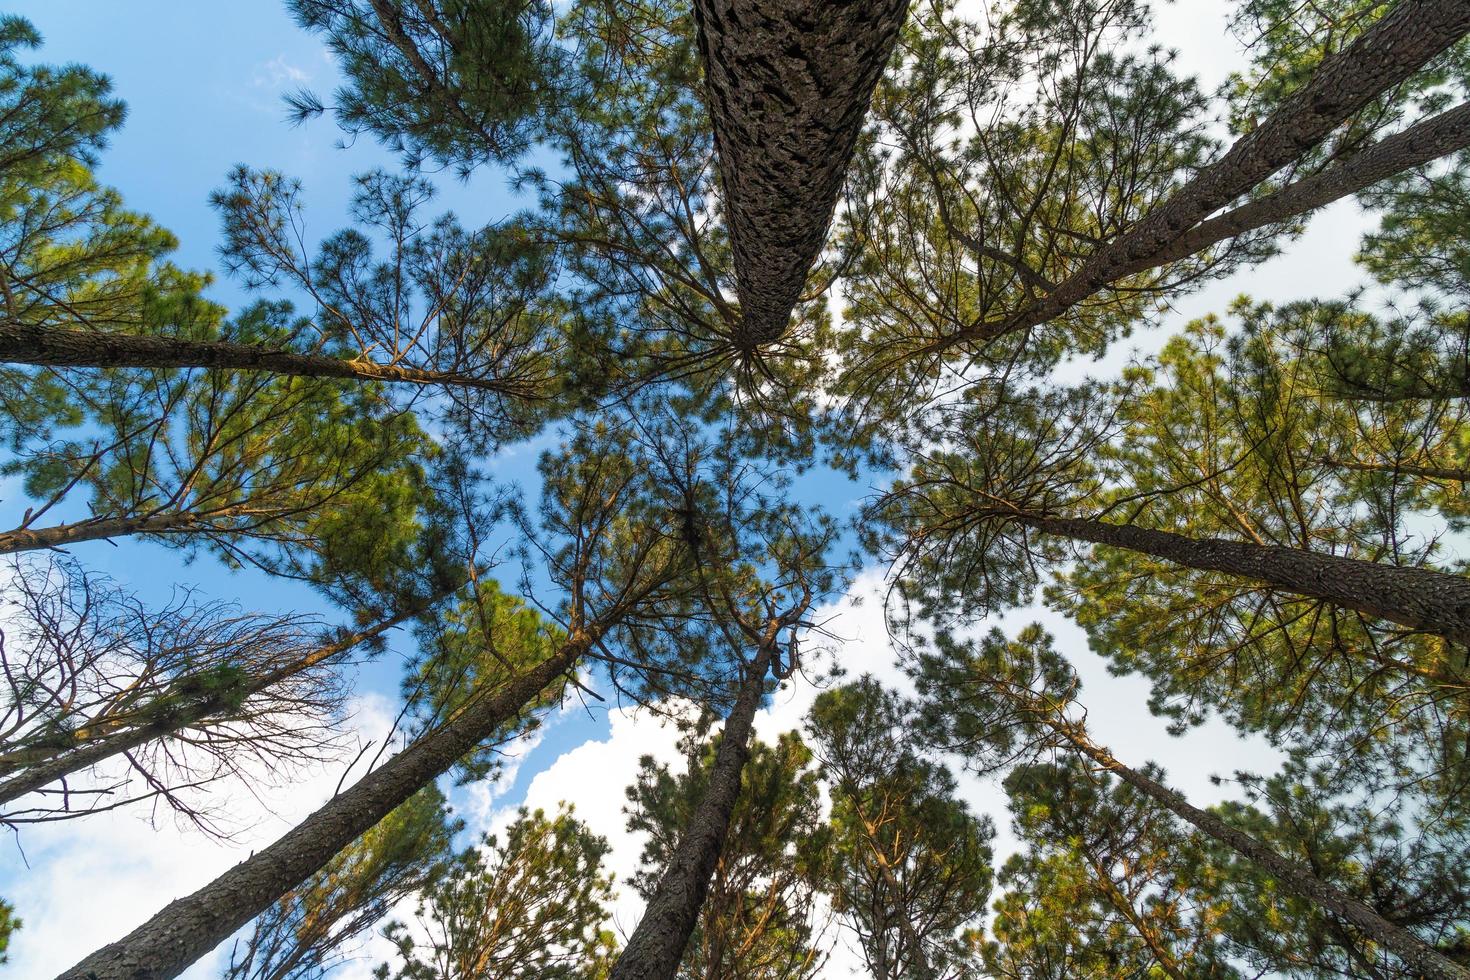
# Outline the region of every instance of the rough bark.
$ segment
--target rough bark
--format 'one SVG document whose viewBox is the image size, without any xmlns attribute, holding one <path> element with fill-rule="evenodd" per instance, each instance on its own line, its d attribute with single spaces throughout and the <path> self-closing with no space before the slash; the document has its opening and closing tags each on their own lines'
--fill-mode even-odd
<svg viewBox="0 0 1470 980">
<path fill-rule="evenodd" d="M 54 328 L 0 321 L 0 362 L 55 367 L 128 368 L 197 368 L 257 371 L 304 377 L 349 379 L 418 385 L 448 385 L 492 390 L 511 395 L 518 394 L 515 386 L 493 378 L 340 358 L 322 354 L 297 353 L 259 345 L 221 341 L 198 341 L 169 337 Z"/>
<path fill-rule="evenodd" d="M 58 980 L 169 980 L 331 860 L 340 851 L 481 742 L 574 666 L 597 637 L 578 631 L 554 655 L 498 691 L 472 702 L 456 717 L 413 743 L 382 766 L 318 809 L 287 834 L 194 893 L 173 902 L 126 937 L 96 952 L 62 974 Z"/>
<path fill-rule="evenodd" d="M 1218 209 L 1246 193 L 1317 145 L 1348 117 L 1393 86 L 1400 83 L 1470 32 L 1470 5 L 1461 0 L 1401 0 L 1383 18 L 1348 47 L 1323 61 L 1310 80 L 1255 129 L 1239 139 L 1222 158 L 1201 170 L 1167 200 L 1102 249 L 1040 301 L 1004 320 L 977 324 L 946 339 L 945 346 L 969 340 L 985 340 L 1046 323 L 1132 270 L 1156 265 L 1155 257 Z"/>
<path fill-rule="evenodd" d="M 1141 553 L 1195 569 L 1220 572 L 1246 578 L 1443 637 L 1455 643 L 1470 645 L 1470 579 L 1422 568 L 1403 567 L 1285 547 L 1208 538 L 1193 538 L 1176 533 L 1080 518 L 1051 517 L 1022 513 L 1011 515 L 1012 520 L 1042 532 Z"/>
<path fill-rule="evenodd" d="M 1116 775 L 1207 836 L 1227 846 L 1270 873 L 1283 890 L 1309 900 L 1358 928 L 1368 938 L 1398 956 L 1416 975 L 1437 980 L 1470 980 L 1470 969 L 1459 966 L 1418 937 L 1383 918 L 1374 909 L 1314 876 L 1309 870 L 1285 858 L 1251 836 L 1227 824 L 1217 816 L 1189 804 L 1181 794 L 1120 763 L 1108 750 L 1094 743 L 1073 725 L 1050 718 L 1046 723 L 1078 751 L 1104 769 Z"/>
<path fill-rule="evenodd" d="M 766 673 L 774 648 L 774 643 L 765 645 L 747 670 L 737 700 L 726 720 L 706 791 L 689 821 L 636 930 L 612 969 L 609 980 L 673 980 L 705 899 L 711 878 L 721 853 L 741 787 L 741 775 L 748 756 L 753 716 L 761 701 Z"/>
<path fill-rule="evenodd" d="M 4 804 L 71 774 L 97 765 L 122 753 L 221 716 L 226 693 L 238 701 L 260 693 L 296 675 L 313 668 L 407 621 L 423 610 L 414 609 L 402 612 L 371 627 L 312 650 L 293 662 L 249 680 L 240 691 L 221 692 L 186 703 L 168 716 L 168 721 L 127 727 L 111 726 L 73 749 L 53 751 L 48 757 L 26 764 L 0 760 L 0 773 L 19 773 L 0 781 L 0 804 Z"/>
<path fill-rule="evenodd" d="M 875 86 L 895 42 L 908 5 L 905 0 L 696 0 L 694 10 L 719 163 L 724 206 L 729 219 L 742 318 L 731 341 L 743 353 L 780 339 L 826 236 L 839 192 Z"/>
<path fill-rule="evenodd" d="M 1470 470 L 1403 463 L 1365 463 L 1324 457 L 1321 461 L 1325 466 L 1359 472 L 1377 472 L 1421 477 L 1426 479 L 1470 483 Z"/>
<path fill-rule="evenodd" d="M 161 514 L 120 518 L 96 518 L 36 529 L 21 528 L 0 534 L 0 554 L 6 554 L 41 549 L 61 548 L 67 545 L 139 534 L 175 534 L 196 531 L 210 526 L 209 517 L 220 517 L 228 515 L 219 511 L 207 516 L 188 512 L 169 511 Z"/>
</svg>

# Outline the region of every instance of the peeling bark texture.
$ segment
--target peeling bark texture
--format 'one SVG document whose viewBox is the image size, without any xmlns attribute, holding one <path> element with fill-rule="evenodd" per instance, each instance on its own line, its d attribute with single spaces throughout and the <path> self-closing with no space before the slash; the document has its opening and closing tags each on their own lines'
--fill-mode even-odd
<svg viewBox="0 0 1470 980">
<path fill-rule="evenodd" d="M 1460 645 L 1470 645 L 1470 579 L 1422 568 L 1396 566 L 1293 548 L 1217 539 L 1198 539 L 1165 531 L 1079 518 L 1049 517 L 1025 513 L 1010 515 L 1014 521 L 1042 532 L 1149 555 L 1190 568 L 1239 576 L 1437 635 Z"/>
<path fill-rule="evenodd" d="M 1324 60 L 1308 82 L 1256 128 L 1239 139 L 1222 158 L 1201 170 L 1171 197 L 1106 246 L 1042 300 L 1007 320 L 981 324 L 953 336 L 950 342 L 983 340 L 1046 323 L 1166 248 L 1215 211 L 1244 194 L 1321 142 L 1342 122 L 1390 87 L 1400 83 L 1470 32 L 1470 4 L 1464 0 L 1402 0 L 1349 47 Z"/>
<path fill-rule="evenodd" d="M 1392 952 L 1417 975 L 1435 980 L 1470 980 L 1470 970 L 1456 964 L 1411 932 L 1383 918 L 1370 906 L 1342 892 L 1249 835 L 1229 825 L 1212 813 L 1193 807 L 1181 794 L 1122 764 L 1112 754 L 1063 722 L 1046 722 L 1079 752 L 1107 771 L 1113 773 L 1204 834 L 1225 845 L 1269 872 L 1283 890 L 1305 898 L 1357 927 L 1375 943 Z"/>
<path fill-rule="evenodd" d="M 556 654 L 496 692 L 470 704 L 457 717 L 411 744 L 381 767 L 323 805 L 279 840 L 237 865 L 191 895 L 176 900 L 124 938 L 96 952 L 59 976 L 58 980 L 170 980 L 316 871 L 425 785 L 434 780 L 574 666 L 596 637 L 578 632 Z"/>
<path fill-rule="evenodd" d="M 775 643 L 766 645 L 748 668 L 735 704 L 726 720 L 705 794 L 693 814 L 636 930 L 612 969 L 609 980 L 673 980 L 696 923 L 727 835 L 731 818 L 741 790 L 741 774 L 748 757 L 753 716 L 761 701 L 766 673 Z"/>
<path fill-rule="evenodd" d="M 209 721 L 220 714 L 222 693 L 184 705 L 167 723 L 137 726 L 110 737 L 104 735 L 70 750 L 63 750 L 32 765 L 0 765 L 0 773 L 20 772 L 0 781 L 0 804 L 5 804 L 75 772 L 95 766 L 108 759 L 174 733 Z M 400 613 L 373 626 L 311 651 L 293 663 L 253 679 L 240 690 L 225 692 L 235 697 L 248 698 L 298 674 L 311 669 L 403 623 L 422 612 L 422 608 L 414 608 Z"/>
<path fill-rule="evenodd" d="M 55 367 L 128 368 L 196 368 L 246 370 L 316 378 L 337 378 L 421 385 L 453 385 L 518 394 L 516 387 L 492 378 L 356 360 L 348 360 L 328 355 L 297 353 L 258 345 L 223 341 L 197 341 L 170 337 L 64 329 L 8 322 L 0 324 L 0 362 Z"/>
<path fill-rule="evenodd" d="M 821 250 L 848 165 L 874 89 L 895 42 L 907 8 L 907 0 L 696 0 L 694 8 L 726 209 L 730 223 L 741 315 L 731 341 L 744 354 L 782 338 L 809 271 Z"/>
</svg>

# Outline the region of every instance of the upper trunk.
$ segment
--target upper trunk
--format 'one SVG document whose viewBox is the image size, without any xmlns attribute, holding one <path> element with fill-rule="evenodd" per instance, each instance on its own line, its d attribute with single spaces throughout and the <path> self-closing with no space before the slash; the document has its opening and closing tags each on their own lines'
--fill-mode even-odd
<svg viewBox="0 0 1470 980">
<path fill-rule="evenodd" d="M 1206 835 L 1232 849 L 1269 872 L 1283 890 L 1313 902 L 1357 927 L 1371 940 L 1397 955 L 1416 975 L 1437 980 L 1470 980 L 1470 970 L 1459 966 L 1413 934 L 1381 917 L 1374 909 L 1316 877 L 1308 869 L 1286 859 L 1251 836 L 1227 824 L 1217 816 L 1192 806 L 1179 793 L 1120 763 L 1106 749 L 1095 744 L 1071 724 L 1048 719 L 1047 723 L 1079 752 L 1116 775 Z"/>
<path fill-rule="evenodd" d="M 696 0 L 694 8 L 736 270 L 742 319 L 732 340 L 745 354 L 782 337 L 811 267 L 822 248 L 840 189 L 875 86 L 895 42 L 908 0 L 870 0 L 864 3 L 823 0 Z"/>
<path fill-rule="evenodd" d="M 494 694 L 469 703 L 457 717 L 419 739 L 347 790 L 329 801 L 281 838 L 194 893 L 175 901 L 121 940 L 99 950 L 61 975 L 60 980 L 170 980 L 332 859 L 340 851 L 484 740 L 575 665 L 596 637 L 579 632 L 554 655 Z"/>
<path fill-rule="evenodd" d="M 1045 323 L 1125 274 L 1158 264 L 1156 257 L 1214 212 L 1252 189 L 1323 141 L 1336 127 L 1383 92 L 1400 83 L 1470 32 L 1470 5 L 1461 0 L 1402 0 L 1346 49 L 1324 60 L 1308 82 L 1256 128 L 1238 140 L 1222 158 L 1199 171 L 1191 180 L 1116 239 L 1106 245 L 1040 301 L 1004 321 L 980 324 L 948 339 L 947 343 L 991 338 Z"/>
<path fill-rule="evenodd" d="M 1147 554 L 1191 568 L 1235 575 L 1441 636 L 1456 643 L 1470 645 L 1470 579 L 1421 568 L 1403 567 L 1285 547 L 1216 539 L 1197 539 L 1170 532 L 1079 518 L 1049 517 L 1024 513 L 1012 515 L 1013 520 L 1043 532 Z"/>
<path fill-rule="evenodd" d="M 759 705 L 775 643 L 765 644 L 747 670 L 736 701 L 725 723 L 706 791 L 694 811 L 634 933 L 613 968 L 609 980 L 673 980 L 695 926 L 724 843 L 741 787 L 741 775 L 748 756 L 753 716 Z"/>
</svg>

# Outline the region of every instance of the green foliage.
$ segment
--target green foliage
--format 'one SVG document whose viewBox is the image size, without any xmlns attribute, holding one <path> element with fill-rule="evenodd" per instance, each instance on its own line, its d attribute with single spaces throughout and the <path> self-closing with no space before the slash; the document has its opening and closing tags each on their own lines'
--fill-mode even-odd
<svg viewBox="0 0 1470 980">
<path fill-rule="evenodd" d="M 874 978 L 948 978 L 968 975 L 992 878 L 990 842 L 995 834 L 988 819 L 973 816 L 958 797 L 954 778 L 944 765 L 923 757 L 913 739 L 914 708 L 867 675 L 856 682 L 822 693 L 814 704 L 806 722 L 832 796 L 831 835 L 822 872 L 835 910 L 857 937 Z"/>
<path fill-rule="evenodd" d="M 1277 776 L 1247 779 L 1248 802 L 1229 802 L 1214 809 L 1223 818 L 1377 911 L 1385 919 L 1411 931 L 1461 964 L 1470 964 L 1470 869 L 1464 861 L 1467 845 L 1464 812 L 1432 812 L 1363 794 L 1362 774 L 1313 767 L 1294 757 Z M 1196 839 L 1187 850 L 1206 902 L 1219 911 L 1224 951 L 1233 959 L 1284 977 L 1408 977 L 1414 975 L 1359 931 L 1307 901 L 1283 893 L 1271 877 L 1216 842 Z"/>
<path fill-rule="evenodd" d="M 453 718 L 464 706 L 484 696 L 550 657 L 566 636 L 518 598 L 501 592 L 496 582 L 485 580 L 453 609 L 449 610 L 426 638 L 426 652 L 409 665 L 403 684 L 404 696 L 420 728 L 426 731 Z M 503 743 L 535 730 L 539 723 L 534 712 L 556 700 L 549 691 L 542 699 L 525 706 L 525 720 L 509 726 L 495 738 L 488 739 L 459 762 L 456 773 L 462 784 L 493 777 L 499 769 Z"/>
<path fill-rule="evenodd" d="M 742 788 L 705 903 L 684 955 L 678 976 L 687 980 L 737 980 L 745 978 L 796 979 L 818 976 L 826 957 L 820 949 L 814 901 L 817 885 L 813 871 L 829 841 L 820 815 L 817 774 L 811 766 L 811 752 L 795 733 L 784 733 L 773 746 L 754 739 L 741 776 Z M 651 896 L 706 790 L 720 739 L 707 737 L 712 717 L 707 715 L 684 736 L 685 769 L 677 774 L 649 756 L 642 757 L 636 783 L 627 788 L 628 830 L 647 836 L 632 885 L 646 898 Z"/>
<path fill-rule="evenodd" d="M 601 874 L 601 863 L 608 850 L 605 840 L 594 835 L 566 807 L 549 819 L 542 811 L 529 812 L 523 808 L 501 837 L 489 834 L 442 866 L 422 890 L 416 914 L 410 922 L 393 921 L 382 930 L 396 948 L 397 961 L 380 965 L 373 974 L 383 980 L 456 980 L 494 977 L 509 980 L 592 980 L 603 975 L 614 948 L 614 937 L 602 927 L 612 895 L 612 877 Z"/>
<path fill-rule="evenodd" d="M 347 82 L 332 95 L 336 103 L 329 108 L 307 91 L 287 99 L 298 122 L 329 111 L 349 135 L 369 133 L 403 156 L 406 167 L 417 168 L 429 161 L 467 174 L 482 163 L 512 160 L 527 148 L 539 113 L 556 83 L 556 48 L 551 44 L 552 8 L 542 0 L 436 0 L 411 4 L 404 0 L 289 0 L 287 5 L 302 27 L 323 36 Z"/>
<path fill-rule="evenodd" d="M 23 924 L 22 920 L 16 917 L 13 905 L 0 899 L 0 965 L 4 964 L 8 958 L 6 954 L 11 940 L 15 932 L 21 928 Z"/>
<path fill-rule="evenodd" d="M 999 875 L 1005 893 L 995 902 L 994 939 L 983 950 L 988 975 L 998 977 L 1239 977 L 1218 950 L 1219 918 L 1230 913 L 1227 904 L 1201 897 L 1183 857 L 1189 840 L 1168 815 L 1128 785 L 1074 763 L 1018 766 L 1005 779 L 1015 830 L 1025 848 L 1009 857 Z"/>
</svg>

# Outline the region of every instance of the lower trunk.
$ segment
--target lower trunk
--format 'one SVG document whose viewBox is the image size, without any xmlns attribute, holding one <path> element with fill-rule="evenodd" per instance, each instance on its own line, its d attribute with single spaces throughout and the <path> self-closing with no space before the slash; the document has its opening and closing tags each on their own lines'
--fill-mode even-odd
<svg viewBox="0 0 1470 980">
<path fill-rule="evenodd" d="M 1014 521 L 1043 532 L 1150 555 L 1190 568 L 1226 573 L 1249 579 L 1443 637 L 1458 644 L 1470 644 L 1470 579 L 1426 569 L 1395 566 L 1292 548 L 1216 539 L 1197 539 L 1170 532 L 1080 518 L 1049 517 L 1021 512 L 1011 516 Z"/>
<path fill-rule="evenodd" d="M 217 699 L 195 701 L 171 715 L 168 725 L 140 723 L 121 727 L 112 734 L 103 734 L 70 750 L 62 750 L 29 765 L 9 765 L 0 761 L 0 773 L 19 770 L 18 774 L 0 781 L 0 804 L 4 804 L 71 774 L 97 765 L 120 754 L 183 730 L 221 717 L 222 711 Z M 243 691 L 230 692 L 233 698 L 247 698 L 314 667 L 408 620 L 422 610 L 414 610 L 401 613 L 370 628 L 311 651 L 294 662 L 249 680 Z M 170 696 L 167 690 L 158 699 Z"/>
<path fill-rule="evenodd" d="M 734 706 L 727 717 L 706 792 L 690 819 L 637 928 L 613 968 L 609 980 L 673 980 L 687 944 L 695 926 L 726 837 L 732 814 L 740 793 L 742 771 L 748 757 L 753 716 L 760 702 L 774 645 L 769 643 L 749 666 Z"/>
<path fill-rule="evenodd" d="M 1470 980 L 1470 969 L 1459 966 L 1413 934 L 1381 917 L 1373 908 L 1331 886 L 1247 834 L 1227 824 L 1217 816 L 1192 806 L 1179 793 L 1120 763 L 1111 753 L 1065 722 L 1051 720 L 1046 723 L 1080 753 L 1123 780 L 1213 840 L 1230 848 L 1269 872 L 1283 891 L 1310 900 L 1359 929 L 1364 935 L 1399 958 L 1415 975 L 1438 980 Z"/>
<path fill-rule="evenodd" d="M 424 786 L 433 781 L 574 666 L 595 638 L 578 632 L 556 654 L 499 690 L 467 705 L 457 717 L 418 740 L 344 792 L 329 801 L 279 840 L 248 858 L 190 896 L 176 900 L 124 938 L 96 952 L 61 975 L 60 980 L 170 980 L 328 862 L 344 848 Z"/>
</svg>

